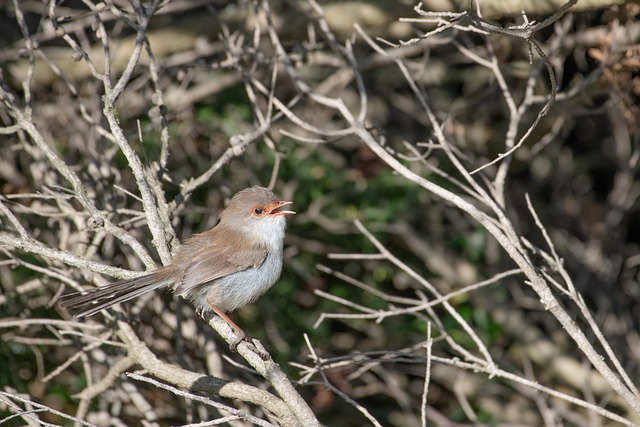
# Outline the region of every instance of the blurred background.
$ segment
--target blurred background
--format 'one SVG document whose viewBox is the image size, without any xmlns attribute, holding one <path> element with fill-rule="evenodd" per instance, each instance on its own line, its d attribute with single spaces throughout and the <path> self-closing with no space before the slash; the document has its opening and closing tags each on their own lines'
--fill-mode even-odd
<svg viewBox="0 0 640 427">
<path fill-rule="evenodd" d="M 376 319 L 321 318 L 322 313 L 364 313 L 340 300 L 375 311 L 395 306 L 381 295 L 421 302 L 425 291 L 412 275 L 383 259 L 337 259 L 329 254 L 378 254 L 376 247 L 353 223 L 357 219 L 399 260 L 445 295 L 516 267 L 486 230 L 460 210 L 399 175 L 354 135 L 319 137 L 276 112 L 265 92 L 281 100 L 303 121 L 327 129 L 344 129 L 344 119 L 305 96 L 287 74 L 264 22 L 265 7 L 257 2 L 168 1 L 153 14 L 146 33 L 154 61 L 145 49 L 116 105 L 119 125 L 149 174 L 159 182 L 177 238 L 212 228 L 231 194 L 252 184 L 269 185 L 299 213 L 288 220 L 283 277 L 263 298 L 233 315 L 234 320 L 268 349 L 294 382 L 303 376 L 299 365 L 311 365 L 305 334 L 320 358 L 345 357 L 346 363 L 328 367 L 324 373 L 335 388 L 360 404 L 384 426 L 419 426 L 428 320 L 436 322 L 455 344 L 475 352 L 475 342 L 445 307 Z M 640 349 L 640 227 L 638 186 L 640 65 L 638 3 L 610 2 L 587 8 L 579 6 L 534 36 L 554 69 L 559 91 L 555 104 L 511 158 L 504 190 L 505 212 L 519 233 L 536 247 L 548 246 L 526 207 L 527 193 L 575 285 L 631 379 L 638 384 Z M 46 143 L 79 178 L 97 208 L 141 242 L 157 263 L 134 175 L 103 114 L 104 86 L 67 38 L 81 47 L 99 71 L 105 69 L 97 12 L 108 35 L 114 82 L 125 70 L 135 42 L 136 3 L 117 1 L 93 4 L 93 12 L 83 1 L 48 2 L 24 1 L 0 3 L 0 82 L 4 89 L 0 114 L 0 186 L 3 204 L 41 244 L 112 266 L 139 271 L 146 267 L 133 250 L 102 228 L 88 225 L 91 218 L 41 147 L 25 131 L 10 131 L 15 121 L 11 105 L 30 108 L 34 123 Z M 540 59 L 521 38 L 452 28 L 398 49 L 380 44 L 401 56 L 433 110 L 457 155 L 471 171 L 503 154 L 511 116 L 503 94 L 505 86 L 521 112 L 517 141 L 533 122 L 549 96 L 549 76 Z M 3 242 L 0 251 L 0 387 L 71 415 L 78 411 L 74 394 L 103 377 L 123 352 L 115 345 L 89 347 L 85 337 L 61 334 L 47 319 L 62 319 L 52 301 L 75 286 L 111 280 Z M 380 57 L 352 28 L 357 21 L 368 35 L 395 43 L 419 37 L 435 27 L 399 18 L 420 18 L 409 1 L 323 2 L 326 21 L 341 46 L 349 39 L 367 92 L 367 125 L 371 133 L 414 172 L 472 201 L 457 182 L 463 179 L 450 160 L 434 143 L 434 130 L 398 67 Z M 499 367 L 631 418 L 626 406 L 599 382 L 577 381 L 593 369 L 519 274 L 510 274 L 485 287 L 453 296 L 448 302 L 482 340 Z M 428 392 L 429 421 L 434 425 L 610 425 L 588 412 L 513 382 L 434 362 Z M 257 385 L 261 380 L 220 356 L 235 358 L 188 304 L 159 293 L 124 308 L 138 334 L 162 361 Z M 322 33 L 317 12 L 306 3 L 272 1 L 271 19 L 292 66 L 316 93 L 339 98 L 357 115 L 360 99 L 349 64 Z M 181 425 L 211 418 L 211 410 L 123 376 L 90 402 L 88 421 L 102 425 L 140 425 L 144 417 L 132 403 L 128 382 L 157 409 L 156 425 Z M 368 422 L 358 409 L 316 377 L 299 390 L 325 425 L 360 426 Z M 486 20 L 500 27 L 523 24 L 522 9 L 480 2 Z M 463 12 L 467 2 L 423 2 L 422 10 Z M 456 358 L 461 355 L 435 330 L 434 355 Z M 498 61 L 504 82 L 464 50 Z M 385 352 L 389 363 L 359 364 L 358 355 Z M 0 233 L 17 236 L 15 225 L 6 214 L 0 215 Z M 100 314 L 88 320 L 99 332 L 108 334 L 109 321 Z M 527 19 L 542 21 L 552 11 L 528 6 Z M 479 182 L 495 180 L 496 164 L 478 173 Z M 67 424 L 55 414 L 43 414 L 42 421 Z M 0 419 L 15 413 L 0 400 Z M 577 308 L 562 297 L 567 310 L 577 317 Z M 241 138 L 259 129 L 259 135 L 245 144 Z M 26 50 L 25 28 L 36 50 Z M 44 323 L 19 323 L 27 319 L 44 319 Z M 5 425 L 24 425 L 17 418 Z"/>
</svg>

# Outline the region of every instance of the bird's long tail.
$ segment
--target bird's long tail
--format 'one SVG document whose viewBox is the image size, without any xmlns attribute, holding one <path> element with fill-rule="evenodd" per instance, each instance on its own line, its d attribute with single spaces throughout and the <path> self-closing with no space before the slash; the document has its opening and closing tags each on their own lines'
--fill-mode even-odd
<svg viewBox="0 0 640 427">
<path fill-rule="evenodd" d="M 141 295 L 147 292 L 161 287 L 171 283 L 171 279 L 164 275 L 162 269 L 149 274 L 132 279 L 124 280 L 116 282 L 100 287 L 81 292 L 77 292 L 62 296 L 60 302 L 60 306 L 66 309 L 75 317 L 83 317 L 92 315 L 102 310 L 122 302 L 128 301 Z"/>
</svg>

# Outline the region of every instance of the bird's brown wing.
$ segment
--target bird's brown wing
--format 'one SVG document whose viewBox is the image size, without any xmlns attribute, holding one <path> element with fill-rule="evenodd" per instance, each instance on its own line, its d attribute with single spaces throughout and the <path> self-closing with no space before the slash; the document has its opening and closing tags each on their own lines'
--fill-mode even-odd
<svg viewBox="0 0 640 427">
<path fill-rule="evenodd" d="M 207 232 L 193 236 L 185 244 L 176 258 L 185 268 L 175 290 L 175 295 L 183 295 L 196 287 L 237 272 L 260 266 L 266 258 L 267 250 L 264 245 L 254 244 L 247 244 L 246 238 L 238 233 L 228 231 L 220 232 L 215 228 Z"/>
</svg>

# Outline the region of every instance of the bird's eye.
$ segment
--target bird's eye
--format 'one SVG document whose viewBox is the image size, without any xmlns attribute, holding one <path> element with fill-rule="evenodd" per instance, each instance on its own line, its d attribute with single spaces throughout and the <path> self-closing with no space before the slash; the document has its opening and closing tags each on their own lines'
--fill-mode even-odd
<svg viewBox="0 0 640 427">
<path fill-rule="evenodd" d="M 254 210 L 255 214 L 260 215 L 263 213 L 263 209 L 259 208 L 257 208 Z"/>
</svg>

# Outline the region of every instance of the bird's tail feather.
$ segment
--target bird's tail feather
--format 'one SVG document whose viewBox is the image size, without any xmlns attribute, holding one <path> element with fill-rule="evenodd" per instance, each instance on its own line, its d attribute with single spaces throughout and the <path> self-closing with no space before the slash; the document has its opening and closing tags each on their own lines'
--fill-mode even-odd
<svg viewBox="0 0 640 427">
<path fill-rule="evenodd" d="M 66 309 L 75 317 L 86 317 L 119 303 L 127 301 L 137 297 L 147 292 L 161 287 L 170 283 L 170 279 L 156 271 L 152 273 L 132 279 L 124 280 L 108 284 L 104 286 L 81 292 L 77 292 L 62 296 L 60 306 Z"/>
</svg>

